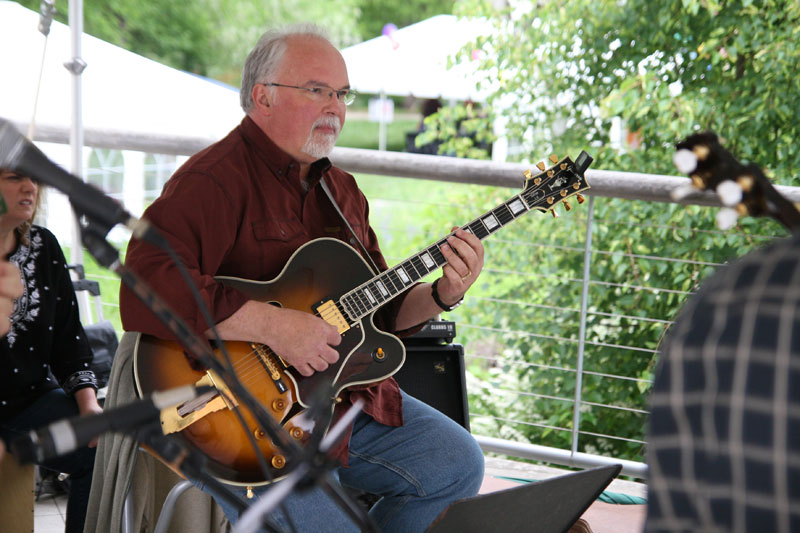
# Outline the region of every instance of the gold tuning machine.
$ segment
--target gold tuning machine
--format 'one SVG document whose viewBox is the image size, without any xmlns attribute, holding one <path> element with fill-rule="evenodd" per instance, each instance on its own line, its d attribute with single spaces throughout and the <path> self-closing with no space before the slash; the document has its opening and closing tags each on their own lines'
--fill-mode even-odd
<svg viewBox="0 0 800 533">
<path fill-rule="evenodd" d="M 527 169 L 523 172 L 524 178 L 525 176 L 526 181 L 532 178 L 532 174 L 530 170 L 531 169 Z"/>
<path fill-rule="evenodd" d="M 567 200 L 563 200 L 562 202 L 564 205 L 566 210 L 569 211 L 573 208 L 572 207 L 568 202 Z"/>
<path fill-rule="evenodd" d="M 536 166 L 540 171 L 544 171 L 546 167 L 544 163 L 544 162 L 541 161 L 537 163 Z"/>
<path fill-rule="evenodd" d="M 556 154 L 551 154 L 549 157 L 550 161 L 554 164 L 558 162 L 558 158 Z"/>
<path fill-rule="evenodd" d="M 557 212 L 556 212 L 554 208 L 551 208 L 550 211 L 553 217 L 554 218 L 558 218 L 559 216 Z"/>
<path fill-rule="evenodd" d="M 740 203 L 735 206 L 735 210 L 740 217 L 748 215 L 748 209 L 744 203 Z"/>
<path fill-rule="evenodd" d="M 576 198 L 579 204 L 583 204 L 585 201 L 585 197 L 582 195 L 578 193 L 577 195 L 576 193 Z"/>
<path fill-rule="evenodd" d="M 710 152 L 710 148 L 703 144 L 698 144 L 692 148 L 692 151 L 698 159 L 698 160 L 703 161 L 707 158 Z"/>
<path fill-rule="evenodd" d="M 736 180 L 736 183 L 740 186 L 743 191 L 747 193 L 751 192 L 754 184 L 754 180 L 752 176 L 744 174 L 746 175 L 739 176 Z"/>
</svg>

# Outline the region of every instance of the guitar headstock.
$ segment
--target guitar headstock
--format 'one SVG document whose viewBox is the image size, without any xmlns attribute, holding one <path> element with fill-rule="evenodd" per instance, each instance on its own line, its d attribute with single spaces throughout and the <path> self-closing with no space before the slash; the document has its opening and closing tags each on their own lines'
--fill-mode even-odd
<svg viewBox="0 0 800 533">
<path fill-rule="evenodd" d="M 679 171 L 688 175 L 692 181 L 691 187 L 673 191 L 672 198 L 678 200 L 687 195 L 691 189 L 710 190 L 715 192 L 724 206 L 717 215 L 717 224 L 722 229 L 733 227 L 740 216 L 769 216 L 777 220 L 790 230 L 800 227 L 800 211 L 777 191 L 758 165 L 751 163 L 746 165 L 741 163 L 721 145 L 716 134 L 710 131 L 692 135 L 676 145 L 676 151 L 672 159 Z"/>
<path fill-rule="evenodd" d="M 572 208 L 567 199 L 575 195 L 578 203 L 582 203 L 586 200 L 580 193 L 590 188 L 584 176 L 585 171 L 594 159 L 583 150 L 574 163 L 568 156 L 558 161 L 557 155 L 550 155 L 550 161 L 554 165 L 547 169 L 542 161 L 536 164 L 541 173 L 533 175 L 529 169 L 525 171 L 524 191 L 521 195 L 530 209 L 537 209 L 541 211 L 549 211 L 556 217 L 555 207 L 562 202 L 568 212 Z"/>
</svg>

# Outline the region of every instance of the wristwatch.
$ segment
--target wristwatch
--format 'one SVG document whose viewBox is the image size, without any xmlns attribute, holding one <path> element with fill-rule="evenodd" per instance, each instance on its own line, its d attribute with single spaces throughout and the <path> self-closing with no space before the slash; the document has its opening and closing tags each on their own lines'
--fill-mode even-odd
<svg viewBox="0 0 800 533">
<path fill-rule="evenodd" d="M 464 297 L 462 296 L 458 301 L 451 305 L 446 305 L 441 299 L 438 292 L 438 283 L 441 278 L 434 280 L 432 287 L 432 295 L 433 299 L 438 306 L 445 312 L 449 312 L 460 306 L 463 302 Z"/>
</svg>

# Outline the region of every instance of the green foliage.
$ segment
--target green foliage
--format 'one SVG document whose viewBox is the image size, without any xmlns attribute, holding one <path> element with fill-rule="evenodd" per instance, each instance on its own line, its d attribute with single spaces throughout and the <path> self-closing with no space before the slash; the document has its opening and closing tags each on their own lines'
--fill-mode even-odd
<svg viewBox="0 0 800 533">
<path fill-rule="evenodd" d="M 487 124 L 489 116 L 473 103 L 444 107 L 424 119 L 425 130 L 415 139 L 417 147 L 430 143 L 441 141 L 438 153 L 454 155 L 475 159 L 487 159 L 489 154 L 486 148 L 496 140 L 491 129 Z"/>
<path fill-rule="evenodd" d="M 490 1 L 468 0 L 458 4 L 459 14 L 488 16 L 496 22 L 497 33 L 465 48 L 483 50 L 483 66 L 498 89 L 488 102 L 492 113 L 478 129 L 488 130 L 495 117 L 502 119 L 518 160 L 536 161 L 549 153 L 577 155 L 584 148 L 596 158 L 593 168 L 675 174 L 670 158 L 676 142 L 696 130 L 714 129 L 738 157 L 768 166 L 783 184 L 797 184 L 800 156 L 794 145 L 800 133 L 800 111 L 794 103 L 795 70 L 800 54 L 797 40 L 800 5 L 796 1 L 626 0 L 577 0 L 570 2 L 511 2 L 509 8 L 498 11 Z M 659 342 L 687 295 L 721 264 L 765 243 L 765 237 L 786 234 L 774 221 L 742 219 L 733 234 L 715 230 L 712 209 L 595 198 L 587 307 L 579 450 L 642 461 L 647 402 Z M 467 344 L 473 378 L 470 398 L 476 432 L 564 448 L 569 448 L 579 339 L 578 309 L 580 304 L 586 213 L 579 208 L 556 224 L 547 218 L 532 216 L 485 243 L 489 259 L 480 284 L 454 315 L 460 326 L 459 339 Z M 425 122 L 439 141 L 453 136 L 457 119 L 468 110 L 450 109 Z M 453 203 L 483 205 L 486 190 L 456 198 Z M 615 116 L 632 135 L 630 143 L 612 135 Z M 447 150 L 474 156 L 470 146 L 450 143 Z"/>
<path fill-rule="evenodd" d="M 338 0 L 334 3 L 314 0 L 274 0 L 270 2 L 255 0 L 202 0 L 208 3 L 216 18 L 215 27 L 210 31 L 214 36 L 214 48 L 219 52 L 219 58 L 209 70 L 208 75 L 239 87 L 241 70 L 247 55 L 256 43 L 261 34 L 270 28 L 283 26 L 294 23 L 307 22 L 318 24 L 327 31 L 332 41 L 338 46 L 347 46 L 361 40 L 356 26 L 359 0 Z"/>
<path fill-rule="evenodd" d="M 358 5 L 360 16 L 358 22 L 358 29 L 363 39 L 370 39 L 381 35 L 385 24 L 391 23 L 400 28 L 439 14 L 452 14 L 454 0 L 409 0 L 402 2 L 388 2 L 384 0 L 359 0 Z"/>
<path fill-rule="evenodd" d="M 315 22 L 326 29 L 337 45 L 348 45 L 360 40 L 355 24 L 358 17 L 357 0 L 337 0 L 334 10 L 329 3 L 312 0 L 274 0 L 270 2 L 251 0 L 194 0 L 190 2 L 176 2 L 165 0 L 84 0 L 84 29 L 87 33 L 136 53 L 179 69 L 215 78 L 239 86 L 241 70 L 248 52 L 254 46 L 261 34 L 269 28 L 300 22 Z M 68 1 L 58 0 L 56 19 L 66 23 L 68 18 Z M 16 0 L 35 12 L 39 10 L 39 0 Z"/>
<path fill-rule="evenodd" d="M 672 174 L 670 155 L 675 142 L 696 130 L 712 129 L 727 140 L 727 146 L 742 159 L 756 161 L 773 170 L 779 182 L 790 184 L 800 169 L 800 153 L 793 147 L 800 131 L 800 109 L 793 103 L 797 65 L 800 61 L 800 48 L 797 44 L 800 4 L 794 0 L 744 0 L 727 2 L 704 0 L 625 0 L 575 0 L 567 4 L 541 1 L 534 10 L 528 2 L 511 2 L 512 8 L 500 11 L 487 2 L 473 0 L 459 3 L 460 14 L 487 15 L 497 23 L 498 34 L 481 39 L 474 45 L 485 51 L 483 66 L 498 85 L 492 104 L 507 120 L 511 138 L 530 139 L 527 152 L 573 152 L 591 145 L 597 157 L 596 167 Z M 610 135 L 612 117 L 621 117 L 630 132 L 637 132 L 645 150 L 621 152 Z M 567 132 L 555 136 L 562 124 Z"/>
<path fill-rule="evenodd" d="M 200 74 L 206 74 L 216 58 L 213 53 L 216 18 L 207 0 L 196 0 L 192 2 L 143 1 L 135 0 L 83 0 L 84 30 L 91 35 L 144 56 L 180 69 Z M 56 20 L 68 23 L 68 1 L 58 0 L 56 4 L 57 11 Z M 39 0 L 17 0 L 23 5 L 35 11 L 39 10 Z"/>
</svg>

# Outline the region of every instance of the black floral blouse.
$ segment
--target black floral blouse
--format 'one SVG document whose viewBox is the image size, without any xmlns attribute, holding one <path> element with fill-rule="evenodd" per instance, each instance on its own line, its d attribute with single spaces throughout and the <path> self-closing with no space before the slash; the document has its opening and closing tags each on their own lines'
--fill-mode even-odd
<svg viewBox="0 0 800 533">
<path fill-rule="evenodd" d="M 90 367 L 92 352 L 80 321 L 78 307 L 64 255 L 55 236 L 45 228 L 33 226 L 30 231 L 30 245 L 19 244 L 7 259 L 19 267 L 24 289 L 23 295 L 16 301 L 8 334 L 0 340 L 0 420 L 11 418 L 46 392 L 60 386 L 70 395 L 80 388 L 96 386 L 96 378 Z"/>
</svg>

